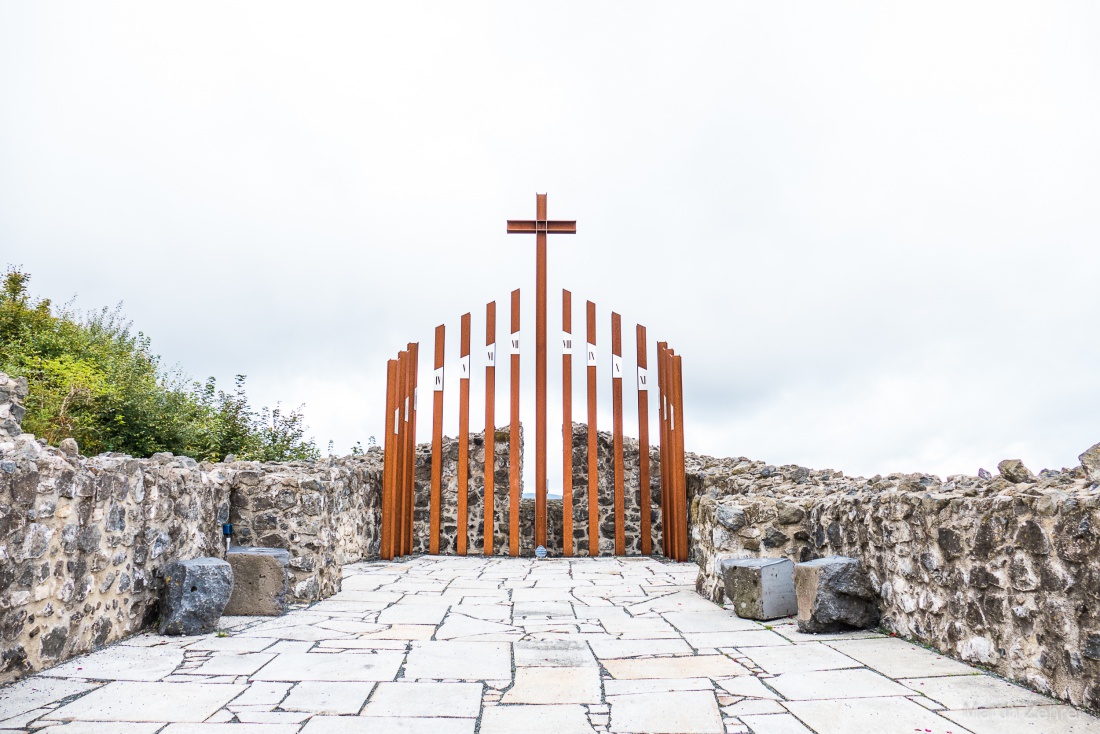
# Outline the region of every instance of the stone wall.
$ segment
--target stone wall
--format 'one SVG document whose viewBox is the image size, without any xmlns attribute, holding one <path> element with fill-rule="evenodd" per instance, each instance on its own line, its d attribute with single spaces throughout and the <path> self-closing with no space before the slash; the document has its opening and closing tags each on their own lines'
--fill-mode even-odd
<svg viewBox="0 0 1100 734">
<path fill-rule="evenodd" d="M 206 480 L 194 460 L 158 456 L 145 461 L 109 454 L 89 459 L 41 445 L 32 435 L 21 435 L 0 443 L 0 683 L 132 634 L 156 620 L 162 569 L 173 560 L 220 554 L 220 522 L 228 518 L 228 494 Z"/>
<path fill-rule="evenodd" d="M 372 451 L 367 456 L 287 464 L 212 464 L 162 453 L 141 461 L 118 453 L 83 458 L 71 438 L 52 448 L 18 428 L 27 384 L 0 374 L 0 684 L 137 632 L 157 621 L 163 569 L 174 560 L 225 554 L 220 524 L 233 519 L 238 543 L 285 547 L 291 554 L 293 599 L 304 602 L 330 595 L 340 588 L 340 565 L 378 552 L 380 452 Z"/>
<path fill-rule="evenodd" d="M 932 475 L 906 474 L 853 479 L 831 470 L 813 471 L 797 466 L 774 467 L 747 460 L 689 456 L 692 551 L 700 567 L 698 591 L 717 602 L 724 596 L 715 565 L 724 557 L 788 557 L 797 562 L 835 554 L 861 558 L 879 594 L 885 629 L 921 641 L 953 657 L 984 666 L 1039 691 L 1094 709 L 1100 708 L 1100 485 L 1100 444 L 1082 456 L 1083 466 L 1033 475 L 1018 462 L 1002 462 L 1000 476 L 953 476 L 944 481 Z"/>
<path fill-rule="evenodd" d="M 377 555 L 380 543 L 381 509 L 382 452 L 374 448 L 364 456 L 326 459 L 310 462 L 273 463 L 239 462 L 212 467 L 211 471 L 230 492 L 230 521 L 234 524 L 235 544 L 282 548 L 290 552 L 290 598 L 296 601 L 311 601 L 330 596 L 341 589 L 342 565 Z"/>
</svg>

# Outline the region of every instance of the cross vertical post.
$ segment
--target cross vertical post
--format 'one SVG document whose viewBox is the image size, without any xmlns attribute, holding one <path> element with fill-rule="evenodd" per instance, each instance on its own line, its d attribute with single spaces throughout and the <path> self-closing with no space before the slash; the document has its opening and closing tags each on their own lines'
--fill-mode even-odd
<svg viewBox="0 0 1100 734">
<path fill-rule="evenodd" d="M 547 233 L 572 234 L 576 232 L 576 221 L 547 221 L 546 194 L 536 194 L 536 220 L 508 220 L 507 228 L 508 233 L 536 233 L 536 483 L 535 546 L 546 546 L 547 465 L 547 259 Z"/>
</svg>

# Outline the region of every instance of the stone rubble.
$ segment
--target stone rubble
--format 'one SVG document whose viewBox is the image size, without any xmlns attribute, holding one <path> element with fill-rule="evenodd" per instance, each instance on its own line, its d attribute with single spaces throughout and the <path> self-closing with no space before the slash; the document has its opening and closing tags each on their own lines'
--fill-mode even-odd
<svg viewBox="0 0 1100 734">
<path fill-rule="evenodd" d="M 177 635 L 189 635 L 208 634 L 214 631 L 234 587 L 233 570 L 226 561 L 214 558 L 199 558 L 173 562 L 165 571 L 165 589 L 159 629 L 160 634 Z"/>
<path fill-rule="evenodd" d="M 866 572 L 858 559 L 830 556 L 811 561 L 800 563 L 794 567 L 794 579 L 797 601 L 797 619 L 799 631 L 807 633 L 837 632 L 852 629 L 865 629 L 876 625 L 879 620 L 876 595 Z"/>
</svg>

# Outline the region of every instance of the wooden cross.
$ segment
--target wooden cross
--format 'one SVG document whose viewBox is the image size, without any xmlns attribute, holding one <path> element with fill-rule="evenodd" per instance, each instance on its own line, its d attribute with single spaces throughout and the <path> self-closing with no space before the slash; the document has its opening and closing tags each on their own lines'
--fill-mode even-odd
<svg viewBox="0 0 1100 734">
<path fill-rule="evenodd" d="M 537 256 L 536 319 L 536 495 L 535 546 L 546 546 L 547 458 L 547 435 L 546 431 L 547 407 L 547 234 L 576 234 L 576 221 L 547 220 L 546 194 L 537 194 L 536 220 L 507 220 L 507 233 L 536 233 Z"/>
</svg>

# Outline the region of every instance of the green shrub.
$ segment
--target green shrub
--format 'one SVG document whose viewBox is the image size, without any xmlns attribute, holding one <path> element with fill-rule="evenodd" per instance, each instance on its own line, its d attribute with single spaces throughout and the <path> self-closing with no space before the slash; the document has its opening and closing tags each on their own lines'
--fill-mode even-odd
<svg viewBox="0 0 1100 734">
<path fill-rule="evenodd" d="M 149 339 L 139 331 L 135 336 L 119 307 L 80 314 L 68 305 L 56 309 L 49 299 L 33 299 L 28 290 L 30 275 L 10 266 L 0 290 L 0 370 L 10 375 L 27 377 L 30 388 L 23 428 L 55 445 L 68 436 L 76 439 L 85 455 L 114 451 L 142 457 L 161 451 L 217 461 L 232 453 L 242 460 L 280 461 L 313 459 L 320 455 L 312 439 L 308 439 L 301 408 L 287 411 L 279 406 L 257 412 L 251 408 L 245 391 L 245 376 L 238 374 L 232 392 L 219 391 L 213 377 L 204 383 L 192 382 L 179 372 L 162 370 L 157 356 L 151 353 Z"/>
</svg>

